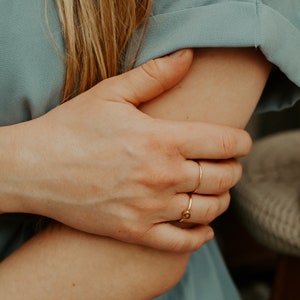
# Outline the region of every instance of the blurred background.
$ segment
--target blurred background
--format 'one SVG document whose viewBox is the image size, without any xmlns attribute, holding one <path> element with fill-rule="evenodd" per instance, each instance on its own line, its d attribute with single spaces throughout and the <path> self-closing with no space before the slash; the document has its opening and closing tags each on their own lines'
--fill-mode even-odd
<svg viewBox="0 0 300 300">
<path fill-rule="evenodd" d="M 216 233 L 216 237 L 230 272 L 241 293 L 243 300 L 295 300 L 300 299 L 300 252 L 298 257 L 296 256 L 279 253 L 263 245 L 253 237 L 240 221 L 237 211 L 232 204 L 228 211 L 217 219 L 213 224 Z M 287 131 L 291 129 L 300 128 L 300 102 L 295 107 L 278 112 L 268 113 L 254 116 L 251 120 L 247 129 L 251 135 L 254 141 L 275 133 Z M 299 192 L 300 190 L 300 177 L 299 179 Z M 300 206 L 300 194 L 299 196 L 299 208 Z"/>
</svg>

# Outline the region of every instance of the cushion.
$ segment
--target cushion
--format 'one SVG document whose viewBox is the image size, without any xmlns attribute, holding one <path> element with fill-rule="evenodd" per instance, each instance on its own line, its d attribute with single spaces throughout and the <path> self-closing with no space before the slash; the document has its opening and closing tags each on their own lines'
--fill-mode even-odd
<svg viewBox="0 0 300 300">
<path fill-rule="evenodd" d="M 242 160 L 243 168 L 243 177 L 239 184 L 232 190 L 233 205 L 241 221 L 252 235 L 261 243 L 275 251 L 286 254 L 300 256 L 300 129 L 289 131 L 279 133 L 265 137 L 255 142 L 251 154 Z"/>
</svg>

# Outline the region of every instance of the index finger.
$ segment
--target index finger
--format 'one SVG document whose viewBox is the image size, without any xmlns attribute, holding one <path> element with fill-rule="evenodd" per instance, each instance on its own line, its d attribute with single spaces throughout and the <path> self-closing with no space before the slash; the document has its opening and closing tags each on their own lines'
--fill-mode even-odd
<svg viewBox="0 0 300 300">
<path fill-rule="evenodd" d="M 245 130 L 204 122 L 173 122 L 168 128 L 170 134 L 166 135 L 171 139 L 171 142 L 186 159 L 224 159 L 240 157 L 247 155 L 251 149 L 252 141 L 249 135 Z"/>
</svg>

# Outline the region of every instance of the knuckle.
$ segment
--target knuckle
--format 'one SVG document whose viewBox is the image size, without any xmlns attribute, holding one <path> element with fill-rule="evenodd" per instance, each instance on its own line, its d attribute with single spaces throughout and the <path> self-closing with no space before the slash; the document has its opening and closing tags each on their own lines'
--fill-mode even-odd
<svg viewBox="0 0 300 300">
<path fill-rule="evenodd" d="M 176 185 L 180 181 L 182 176 L 185 175 L 178 171 L 176 162 L 179 156 L 177 151 L 172 146 L 172 142 L 162 134 L 162 131 L 158 128 L 154 127 L 152 131 L 148 133 L 146 137 L 139 141 L 140 145 L 141 152 L 146 154 L 148 156 L 142 155 L 143 159 L 143 165 L 139 173 L 139 177 L 141 182 L 151 188 L 159 189 Z"/>
<path fill-rule="evenodd" d="M 169 124 L 164 121 L 155 119 L 152 123 L 145 135 L 144 142 L 144 146 L 149 149 L 153 152 L 158 154 L 165 159 L 175 158 L 182 157 L 178 150 L 178 146 L 176 138 L 174 133 Z"/>
<path fill-rule="evenodd" d="M 152 189 L 157 190 L 163 190 L 177 185 L 179 180 L 178 180 L 176 172 L 172 172 L 171 168 L 166 164 L 162 162 L 156 161 L 155 165 L 149 166 L 149 169 L 145 175 L 144 181 L 146 182 L 146 185 Z"/>
<path fill-rule="evenodd" d="M 212 221 L 218 216 L 220 212 L 220 208 L 217 200 L 215 198 L 213 202 L 212 200 L 211 202 L 207 208 L 205 212 L 204 219 L 206 223 L 210 223 Z"/>
<path fill-rule="evenodd" d="M 164 91 L 165 89 L 163 84 L 163 80 L 160 80 L 162 71 L 160 66 L 157 60 L 151 60 L 141 66 L 142 71 L 143 71 L 147 78 L 148 79 L 155 82 L 161 89 L 161 91 Z"/>
<path fill-rule="evenodd" d="M 233 184 L 233 174 L 232 172 L 228 173 L 226 172 L 224 172 L 220 174 L 219 182 L 218 183 L 219 191 L 222 192 L 228 191 L 232 186 Z"/>
<path fill-rule="evenodd" d="M 156 186 L 162 188 L 167 188 L 176 185 L 177 181 L 177 180 L 173 173 L 160 168 L 155 174 L 154 179 L 153 179 Z"/>
<path fill-rule="evenodd" d="M 178 181 L 176 177 L 170 172 L 163 165 L 158 162 L 156 162 L 157 165 L 153 166 L 149 166 L 147 169 L 147 172 L 143 172 L 140 176 L 138 180 L 139 180 L 141 184 L 147 187 L 152 190 L 159 191 L 176 185 Z"/>
<path fill-rule="evenodd" d="M 145 140 L 144 138 L 145 146 L 153 151 L 160 151 L 164 145 L 164 140 L 158 127 L 154 126 L 147 132 L 147 137 Z"/>
<path fill-rule="evenodd" d="M 226 130 L 227 131 L 224 131 L 221 137 L 221 148 L 223 152 L 225 157 L 229 158 L 234 156 L 235 152 L 236 141 L 234 136 L 230 132 Z"/>
</svg>

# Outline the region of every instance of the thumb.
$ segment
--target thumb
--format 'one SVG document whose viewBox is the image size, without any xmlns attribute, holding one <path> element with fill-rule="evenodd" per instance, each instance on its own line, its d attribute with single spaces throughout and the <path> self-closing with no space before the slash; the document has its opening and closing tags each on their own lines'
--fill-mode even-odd
<svg viewBox="0 0 300 300">
<path fill-rule="evenodd" d="M 191 65 L 193 57 L 193 51 L 190 49 L 183 49 L 166 56 L 152 60 L 134 69 L 122 74 L 103 81 L 100 85 L 102 87 L 101 91 L 106 91 L 107 95 L 102 95 L 114 100 L 125 101 L 134 105 L 137 106 L 142 103 L 153 99 L 174 86 L 182 79 L 189 69 Z"/>
</svg>

